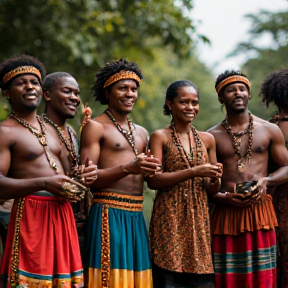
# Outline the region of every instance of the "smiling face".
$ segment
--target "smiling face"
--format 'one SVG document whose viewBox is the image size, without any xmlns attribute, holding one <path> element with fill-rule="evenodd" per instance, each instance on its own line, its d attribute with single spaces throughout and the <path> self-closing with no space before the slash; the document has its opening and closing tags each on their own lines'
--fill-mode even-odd
<svg viewBox="0 0 288 288">
<path fill-rule="evenodd" d="M 110 88 L 106 90 L 106 95 L 108 98 L 108 105 L 109 109 L 113 111 L 113 110 L 118 112 L 120 114 L 129 114 L 132 110 L 138 98 L 138 89 L 137 85 L 135 81 L 130 79 L 126 79 L 117 82 L 110 87 Z"/>
<path fill-rule="evenodd" d="M 189 123 L 194 120 L 197 115 L 198 115 L 199 109 L 199 99 L 197 90 L 192 86 L 186 86 L 182 87 L 177 88 L 177 96 L 171 101 L 166 99 L 166 103 L 171 111 L 172 116 L 175 123 L 179 121 L 182 122 Z"/>
<path fill-rule="evenodd" d="M 248 104 L 248 102 L 251 97 L 249 90 L 246 85 L 240 82 L 236 82 L 229 85 L 222 90 L 219 96 L 219 99 L 220 103 L 224 104 L 226 108 L 227 111 L 230 111 L 236 113 L 240 113 L 244 112 L 247 108 Z"/>
<path fill-rule="evenodd" d="M 54 85 L 52 90 L 44 93 L 44 97 L 46 102 L 46 113 L 49 114 L 53 113 L 65 120 L 69 118 L 73 118 L 80 103 L 80 90 L 77 81 L 71 76 L 67 77 L 62 77 L 57 80 Z"/>
<path fill-rule="evenodd" d="M 35 111 L 38 107 L 41 101 L 43 92 L 42 87 L 39 80 L 36 76 L 27 74 L 23 74 L 13 79 L 8 89 L 3 90 L 3 94 L 10 97 L 10 103 L 13 111 L 19 114 L 21 114 L 26 111 L 29 112 Z"/>
</svg>

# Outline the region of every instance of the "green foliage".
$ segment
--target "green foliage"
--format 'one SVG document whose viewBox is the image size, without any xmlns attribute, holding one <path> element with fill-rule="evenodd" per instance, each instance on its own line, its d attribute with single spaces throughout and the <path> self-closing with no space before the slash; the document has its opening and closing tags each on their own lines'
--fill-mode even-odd
<svg viewBox="0 0 288 288">
<path fill-rule="evenodd" d="M 252 93 L 253 97 L 249 106 L 252 112 L 258 116 L 268 120 L 277 108 L 271 104 L 267 110 L 265 105 L 261 103 L 260 97 L 258 97 L 261 85 L 267 75 L 276 70 L 281 69 L 288 69 L 288 47 L 287 43 L 288 37 L 288 11 L 273 13 L 265 11 L 261 11 L 258 15 L 247 15 L 246 17 L 251 20 L 252 23 L 250 31 L 250 39 L 248 43 L 239 43 L 236 53 L 245 53 L 249 58 L 243 66 L 243 72 L 247 74 L 252 84 Z M 270 43 L 269 47 L 263 47 L 259 44 L 264 37 L 270 39 Z"/>
</svg>

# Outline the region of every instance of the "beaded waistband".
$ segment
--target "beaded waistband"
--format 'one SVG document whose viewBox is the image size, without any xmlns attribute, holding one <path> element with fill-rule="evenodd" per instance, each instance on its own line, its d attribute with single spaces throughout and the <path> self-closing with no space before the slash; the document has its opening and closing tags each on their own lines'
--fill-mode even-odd
<svg viewBox="0 0 288 288">
<path fill-rule="evenodd" d="M 93 202 L 99 204 L 104 204 L 109 207 L 126 210 L 129 211 L 142 211 L 143 205 L 143 196 L 138 196 L 122 194 L 117 193 L 113 192 L 98 192 L 93 194 L 94 197 Z"/>
</svg>

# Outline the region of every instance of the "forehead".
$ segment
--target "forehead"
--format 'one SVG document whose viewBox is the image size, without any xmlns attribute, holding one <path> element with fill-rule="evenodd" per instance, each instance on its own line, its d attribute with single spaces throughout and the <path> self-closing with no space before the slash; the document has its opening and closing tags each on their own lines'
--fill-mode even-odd
<svg viewBox="0 0 288 288">
<path fill-rule="evenodd" d="M 57 80 L 55 84 L 55 86 L 59 88 L 68 87 L 75 89 L 79 89 L 79 86 L 75 78 L 71 76 L 72 77 L 68 76 L 66 77 L 62 77 L 58 79 Z"/>
<path fill-rule="evenodd" d="M 229 84 L 223 89 L 226 90 L 229 86 L 229 88 L 238 87 L 244 87 L 248 90 L 247 86 L 243 83 L 241 82 L 236 82 Z"/>
<path fill-rule="evenodd" d="M 23 74 L 16 76 L 11 82 L 11 84 L 16 81 L 23 80 L 35 80 L 39 81 L 38 77 L 36 75 L 32 74 Z"/>
<path fill-rule="evenodd" d="M 198 93 L 196 89 L 192 86 L 182 86 L 184 87 L 179 87 L 177 90 L 177 94 L 176 98 L 177 96 L 180 97 L 191 97 L 195 98 L 195 96 L 198 100 Z"/>
<path fill-rule="evenodd" d="M 131 79 L 124 79 L 119 81 L 118 81 L 113 85 L 111 86 L 115 87 L 124 86 L 122 85 L 127 86 L 132 86 L 137 88 L 137 84 L 135 80 Z"/>
</svg>

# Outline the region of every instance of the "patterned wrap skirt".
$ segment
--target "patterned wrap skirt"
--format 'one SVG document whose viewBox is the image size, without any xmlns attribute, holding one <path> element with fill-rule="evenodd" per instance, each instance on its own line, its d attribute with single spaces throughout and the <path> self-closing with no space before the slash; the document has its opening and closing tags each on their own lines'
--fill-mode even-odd
<svg viewBox="0 0 288 288">
<path fill-rule="evenodd" d="M 276 288 L 276 248 L 276 239 L 274 230 L 265 231 L 261 229 L 260 231 L 248 232 L 237 236 L 229 235 L 214 235 L 213 245 L 213 249 L 215 276 L 215 287 L 220 288 L 268 288 Z"/>
<path fill-rule="evenodd" d="M 46 196 L 31 195 L 20 199 L 15 200 L 11 215 L 6 244 L 0 270 L 1 278 L 1 282 L 0 287 L 56 288 L 84 287 L 83 272 L 79 246 L 74 216 L 70 203 L 61 198 Z"/>
<path fill-rule="evenodd" d="M 134 196 L 112 192 L 99 192 L 94 194 L 94 203 L 90 210 L 87 227 L 88 231 L 85 258 L 84 262 L 85 274 L 85 287 L 92 288 L 108 287 L 111 288 L 152 288 L 152 273 L 149 252 L 147 226 L 142 212 L 143 204 L 143 196 Z"/>
</svg>

